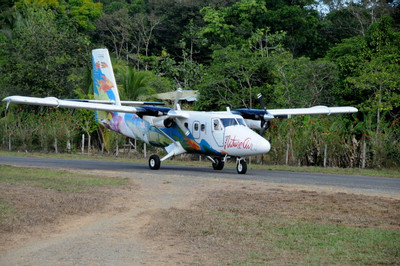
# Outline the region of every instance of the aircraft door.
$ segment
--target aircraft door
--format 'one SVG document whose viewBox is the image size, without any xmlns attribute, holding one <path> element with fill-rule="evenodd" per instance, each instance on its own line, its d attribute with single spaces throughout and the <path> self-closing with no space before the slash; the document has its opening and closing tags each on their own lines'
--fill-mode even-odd
<svg viewBox="0 0 400 266">
<path fill-rule="evenodd" d="M 224 142 L 224 129 L 222 123 L 219 118 L 216 118 L 212 119 L 212 131 L 213 137 L 218 146 L 222 147 Z"/>
</svg>

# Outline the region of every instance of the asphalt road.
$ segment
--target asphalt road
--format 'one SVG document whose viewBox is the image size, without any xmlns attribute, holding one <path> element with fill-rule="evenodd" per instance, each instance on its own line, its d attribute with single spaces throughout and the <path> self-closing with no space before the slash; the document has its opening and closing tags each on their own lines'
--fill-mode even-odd
<svg viewBox="0 0 400 266">
<path fill-rule="evenodd" d="M 313 186 L 332 187 L 340 189 L 346 189 L 357 190 L 365 192 L 391 194 L 400 196 L 400 178 L 369 177 L 363 176 L 342 175 L 311 173 L 263 170 L 255 170 L 251 169 L 244 175 L 237 174 L 235 168 L 225 168 L 221 171 L 216 171 L 211 168 L 199 167 L 178 166 L 170 165 L 161 165 L 160 170 L 154 171 L 150 170 L 146 164 L 131 163 L 125 162 L 86 160 L 58 159 L 46 158 L 16 157 L 0 156 L 0 164 L 11 165 L 16 165 L 49 168 L 76 169 L 85 170 L 94 170 L 119 171 L 132 173 L 132 176 L 142 173 L 151 171 L 152 174 L 161 176 L 165 175 L 180 174 L 188 177 L 205 178 L 221 178 L 238 180 L 259 181 L 278 184 L 285 184 L 307 186 Z"/>
</svg>

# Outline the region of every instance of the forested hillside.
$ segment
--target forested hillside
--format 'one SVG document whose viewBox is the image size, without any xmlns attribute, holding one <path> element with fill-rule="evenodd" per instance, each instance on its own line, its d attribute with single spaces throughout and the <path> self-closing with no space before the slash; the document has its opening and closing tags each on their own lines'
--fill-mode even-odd
<svg viewBox="0 0 400 266">
<path fill-rule="evenodd" d="M 354 115 L 338 115 L 326 117 L 300 117 L 273 122 L 265 137 L 271 141 L 273 149 L 265 159 L 269 163 L 285 163 L 297 165 L 324 165 L 344 167 L 400 167 L 400 5 L 399 1 L 283 0 L 130 0 L 104 1 L 82 0 L 67 1 L 59 0 L 0 0 L 0 98 L 15 95 L 68 98 L 88 98 L 92 96 L 90 51 L 94 48 L 108 47 L 114 58 L 113 63 L 122 97 L 132 100 L 159 92 L 173 91 L 178 87 L 199 90 L 200 96 L 193 109 L 202 110 L 223 110 L 228 106 L 232 108 L 246 107 L 260 108 L 256 95 L 261 92 L 265 98 L 268 108 L 310 107 L 316 105 L 353 105 L 361 111 Z M 83 111 L 68 115 L 62 111 L 46 110 L 35 107 L 17 106 L 2 115 L 1 126 L 3 147 L 12 146 L 22 149 L 54 149 L 54 143 L 60 142 L 59 147 L 65 147 L 66 143 L 79 143 L 79 136 L 84 133 L 98 140 L 94 146 L 107 139 L 107 134 L 91 121 L 92 113 Z M 48 126 L 55 121 L 51 116 L 56 116 L 59 124 Z M 13 123 L 17 120 L 29 122 Z"/>
</svg>

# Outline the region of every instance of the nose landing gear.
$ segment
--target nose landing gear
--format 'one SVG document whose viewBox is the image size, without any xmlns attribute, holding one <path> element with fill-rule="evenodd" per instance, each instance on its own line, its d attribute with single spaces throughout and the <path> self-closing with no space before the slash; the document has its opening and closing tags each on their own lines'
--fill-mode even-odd
<svg viewBox="0 0 400 266">
<path fill-rule="evenodd" d="M 247 171 L 247 164 L 244 158 L 238 158 L 237 160 L 237 164 L 236 169 L 238 174 L 245 174 Z"/>
</svg>

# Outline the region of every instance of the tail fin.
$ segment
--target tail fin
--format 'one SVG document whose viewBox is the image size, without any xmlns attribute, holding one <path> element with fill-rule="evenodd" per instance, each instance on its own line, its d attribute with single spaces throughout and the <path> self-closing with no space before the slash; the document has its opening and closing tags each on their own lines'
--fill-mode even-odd
<svg viewBox="0 0 400 266">
<path fill-rule="evenodd" d="M 114 74 L 109 53 L 107 49 L 96 49 L 92 51 L 93 82 L 94 90 L 94 100 L 106 100 L 113 101 L 115 105 L 121 105 L 120 99 Z M 103 111 L 95 111 L 96 121 L 100 121 L 107 118 L 107 113 Z"/>
</svg>

